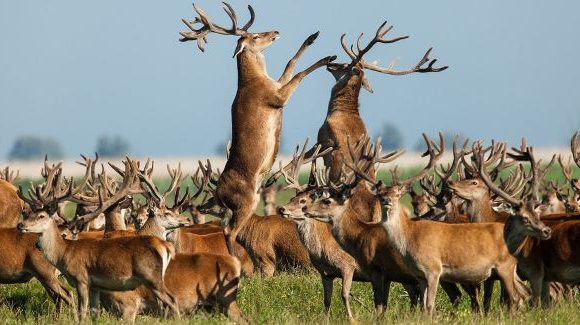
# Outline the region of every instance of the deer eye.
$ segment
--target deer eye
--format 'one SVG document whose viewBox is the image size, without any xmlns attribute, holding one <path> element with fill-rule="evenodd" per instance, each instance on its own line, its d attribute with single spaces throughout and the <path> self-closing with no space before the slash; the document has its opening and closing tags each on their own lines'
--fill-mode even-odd
<svg viewBox="0 0 580 325">
<path fill-rule="evenodd" d="M 474 185 L 478 185 L 478 182 L 476 181 L 472 181 L 471 184 Z"/>
<path fill-rule="evenodd" d="M 253 35 L 253 39 L 255 40 L 260 38 L 260 36 L 258 35 Z"/>
<path fill-rule="evenodd" d="M 298 202 L 301 204 L 305 204 L 306 202 L 306 200 L 304 199 L 302 199 Z"/>
<path fill-rule="evenodd" d="M 326 205 L 330 205 L 331 204 L 331 200 L 329 199 L 326 199 L 322 200 L 322 203 Z"/>
</svg>

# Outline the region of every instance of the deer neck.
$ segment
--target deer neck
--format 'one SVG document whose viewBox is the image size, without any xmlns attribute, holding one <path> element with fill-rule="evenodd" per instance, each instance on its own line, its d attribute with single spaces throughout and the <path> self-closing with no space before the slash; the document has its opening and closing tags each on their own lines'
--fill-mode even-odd
<svg viewBox="0 0 580 325">
<path fill-rule="evenodd" d="M 46 259 L 52 264 L 56 266 L 59 265 L 65 254 L 69 242 L 62 238 L 61 234 L 55 221 L 51 221 L 49 227 L 42 233 L 40 235 L 37 240 L 37 246 L 42 252 Z"/>
<path fill-rule="evenodd" d="M 297 228 L 299 236 L 302 242 L 309 252 L 310 254 L 315 255 L 319 257 L 322 256 L 322 245 L 316 229 L 318 221 L 308 219 L 297 222 Z"/>
<path fill-rule="evenodd" d="M 141 229 L 138 230 L 138 235 L 143 236 L 154 236 L 159 238 L 163 240 L 166 240 L 168 231 L 162 226 L 156 217 L 149 217 Z"/>
<path fill-rule="evenodd" d="M 527 254 L 532 243 L 533 239 L 519 231 L 515 225 L 514 226 L 515 220 L 512 216 L 506 220 L 504 227 L 504 240 L 509 251 L 511 255 L 515 256 L 516 258 L 521 257 Z"/>
<path fill-rule="evenodd" d="M 328 114 L 335 112 L 339 112 L 359 113 L 359 96 L 361 87 L 361 83 L 354 85 L 348 84 L 348 80 L 344 82 L 347 84 L 343 85 L 338 83 L 333 88 L 331 92 L 331 96 L 328 109 Z"/>
<path fill-rule="evenodd" d="M 467 200 L 467 213 L 471 222 L 494 222 L 498 220 L 497 213 L 493 210 L 491 202 L 491 198 L 489 195 L 485 195 L 479 199 L 473 200 Z"/>
<path fill-rule="evenodd" d="M 126 227 L 125 220 L 121 211 L 118 207 L 117 207 L 105 212 L 105 233 L 118 230 L 126 230 L 127 228 Z"/>
<path fill-rule="evenodd" d="M 401 254 L 405 254 L 407 250 L 411 228 L 411 220 L 406 217 L 402 210 L 402 207 L 399 200 L 394 200 L 389 209 L 383 209 L 383 218 L 381 224 L 385 230 L 389 239 Z"/>
<path fill-rule="evenodd" d="M 238 89 L 246 85 L 251 84 L 256 80 L 259 79 L 269 78 L 266 70 L 266 66 L 265 59 L 262 53 L 244 50 L 237 56 L 238 76 Z"/>
</svg>

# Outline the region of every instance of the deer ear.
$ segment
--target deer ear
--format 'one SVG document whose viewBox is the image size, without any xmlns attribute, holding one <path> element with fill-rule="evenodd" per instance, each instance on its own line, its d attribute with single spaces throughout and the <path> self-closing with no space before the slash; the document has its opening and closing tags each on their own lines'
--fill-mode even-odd
<svg viewBox="0 0 580 325">
<path fill-rule="evenodd" d="M 232 58 L 234 58 L 240 53 L 244 50 L 246 44 L 245 37 L 244 39 L 243 37 L 239 39 L 233 56 Z"/>
<path fill-rule="evenodd" d="M 366 76 L 363 75 L 362 82 L 362 87 L 371 93 L 373 93 L 373 90 L 371 85 L 369 81 Z"/>
</svg>

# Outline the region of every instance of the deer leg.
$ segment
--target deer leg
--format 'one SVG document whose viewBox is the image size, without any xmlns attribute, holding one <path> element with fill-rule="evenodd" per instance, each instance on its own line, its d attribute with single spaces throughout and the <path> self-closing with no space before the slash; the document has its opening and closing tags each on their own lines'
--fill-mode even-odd
<svg viewBox="0 0 580 325">
<path fill-rule="evenodd" d="M 374 303 L 377 316 L 380 316 L 383 312 L 385 301 L 385 282 L 382 275 L 379 274 L 374 276 L 374 278 L 371 283 L 373 292 Z"/>
<path fill-rule="evenodd" d="M 151 289 L 156 298 L 162 302 L 165 306 L 170 308 L 173 314 L 176 318 L 180 318 L 180 313 L 178 307 L 177 301 L 168 291 L 162 279 L 158 279 L 158 280 L 152 283 L 146 284 L 149 289 Z"/>
<path fill-rule="evenodd" d="M 319 32 L 316 32 L 308 37 L 303 43 L 299 49 L 296 53 L 290 60 L 287 64 L 283 73 L 279 79 L 278 82 L 282 84 L 286 84 L 291 78 L 294 70 L 299 59 L 307 48 L 315 41 L 319 34 Z"/>
<path fill-rule="evenodd" d="M 352 312 L 349 299 L 350 299 L 350 294 L 354 272 L 352 269 L 350 269 L 344 272 L 343 271 L 342 280 L 342 299 L 346 309 L 348 319 L 352 323 L 356 322 L 355 321 Z"/>
<path fill-rule="evenodd" d="M 432 273 L 430 274 L 426 274 L 426 280 L 423 301 L 424 310 L 432 319 L 435 311 L 435 301 L 439 280 L 439 274 Z"/>
<path fill-rule="evenodd" d="M 409 297 L 410 301 L 410 305 L 412 308 L 416 308 L 418 306 L 419 300 L 421 296 L 421 292 L 420 291 L 416 285 L 412 285 L 404 284 L 403 287 L 406 291 Z"/>
<path fill-rule="evenodd" d="M 462 295 L 461 292 L 455 283 L 447 282 L 441 282 L 441 286 L 444 291 L 447 295 L 451 304 L 455 307 L 459 304 Z"/>
<path fill-rule="evenodd" d="M 99 316 L 100 294 L 98 290 L 91 289 L 89 292 L 89 303 L 91 316 L 94 320 L 95 319 Z"/>
<path fill-rule="evenodd" d="M 239 307 L 236 301 L 232 301 L 227 307 L 223 307 L 222 309 L 222 313 L 224 314 L 235 323 L 243 325 L 249 323 Z"/>
<path fill-rule="evenodd" d="M 274 102 L 270 103 L 272 106 L 279 107 L 283 107 L 294 92 L 302 80 L 309 74 L 319 68 L 322 67 L 336 59 L 336 56 L 328 56 L 318 61 L 306 69 L 298 73 L 293 77 L 279 89 L 277 96 L 275 96 Z"/>
<path fill-rule="evenodd" d="M 333 289 L 333 278 L 325 275 L 322 275 L 323 293 L 323 300 L 325 313 L 328 315 L 330 311 L 332 297 Z"/>
<path fill-rule="evenodd" d="M 89 303 L 89 287 L 87 283 L 82 283 L 78 282 L 77 284 L 78 302 L 78 313 L 79 321 L 80 323 L 84 323 L 86 319 Z"/>
<path fill-rule="evenodd" d="M 461 287 L 465 290 L 469 297 L 472 311 L 476 312 L 480 312 L 482 310 L 479 298 L 480 296 L 480 287 L 482 287 L 478 284 L 462 284 Z"/>
<path fill-rule="evenodd" d="M 509 311 L 512 313 L 515 312 L 517 305 L 515 297 L 516 295 L 515 284 L 514 271 L 515 265 L 512 265 L 506 266 L 500 266 L 497 271 L 499 277 L 504 287 L 506 292 Z"/>
<path fill-rule="evenodd" d="M 484 291 L 483 304 L 483 308 L 485 313 L 489 312 L 490 307 L 491 305 L 491 301 L 493 293 L 494 285 L 494 280 L 490 279 L 487 279 L 484 283 Z"/>
</svg>

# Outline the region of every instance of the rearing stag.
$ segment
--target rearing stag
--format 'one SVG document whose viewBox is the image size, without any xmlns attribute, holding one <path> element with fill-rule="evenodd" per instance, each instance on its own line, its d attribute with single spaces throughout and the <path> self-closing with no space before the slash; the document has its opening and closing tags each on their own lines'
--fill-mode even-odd
<svg viewBox="0 0 580 325">
<path fill-rule="evenodd" d="M 228 160 L 217 185 L 216 194 L 211 203 L 223 206 L 232 211 L 231 220 L 223 220 L 226 226 L 224 231 L 231 246 L 240 228 L 253 213 L 259 201 L 258 191 L 264 175 L 270 171 L 278 153 L 282 118 L 282 109 L 305 76 L 334 60 L 337 56 L 329 56 L 321 59 L 303 71 L 293 75 L 297 61 L 318 36 L 318 31 L 307 38 L 294 56 L 288 63 L 282 75 L 277 81 L 268 76 L 264 57 L 262 51 L 273 43 L 279 36 L 278 31 L 255 33 L 247 31 L 254 22 L 255 14 L 253 8 L 249 5 L 250 19 L 242 28 L 238 27 L 236 14 L 231 6 L 224 2 L 224 9 L 232 21 L 232 28 L 224 28 L 212 22 L 205 12 L 194 5 L 194 9 L 199 16 L 193 22 L 182 20 L 192 31 L 179 33 L 184 37 L 180 41 L 196 40 L 201 51 L 209 33 L 239 36 L 234 55 L 237 59 L 238 73 L 238 89 L 232 107 L 232 143 Z M 202 28 L 196 29 L 194 24 L 201 24 Z"/>
</svg>

